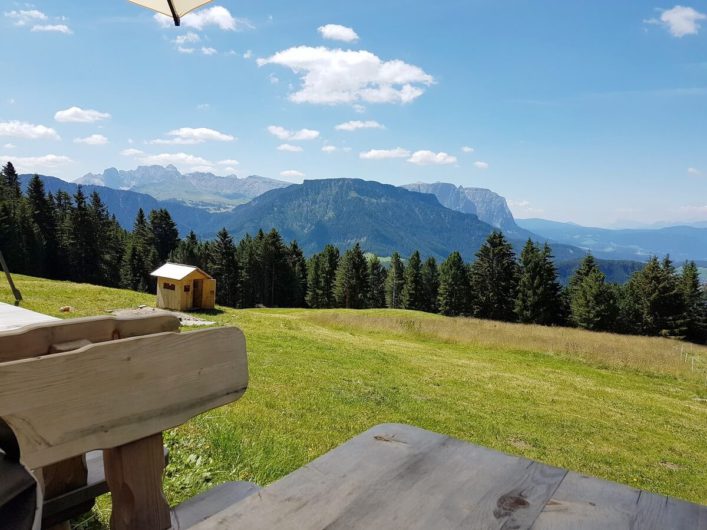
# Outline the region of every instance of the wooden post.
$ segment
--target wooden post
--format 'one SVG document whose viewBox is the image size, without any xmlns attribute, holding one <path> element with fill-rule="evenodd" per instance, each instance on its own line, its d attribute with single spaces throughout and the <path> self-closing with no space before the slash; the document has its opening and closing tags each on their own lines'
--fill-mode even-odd
<svg viewBox="0 0 707 530">
<path fill-rule="evenodd" d="M 162 432 L 112 449 L 104 450 L 104 466 L 106 479 L 112 498 L 111 530 L 149 529 L 154 530 L 166 530 L 171 528 L 170 509 L 162 491 L 162 477 L 165 465 Z"/>
<path fill-rule="evenodd" d="M 83 486 L 87 485 L 87 470 L 85 456 L 81 455 L 41 468 L 41 474 L 44 491 L 44 498 L 47 500 Z M 48 527 L 47 530 L 70 530 L 71 528 L 69 521 L 64 521 Z M 86 511 L 90 510 L 94 504 L 92 500 L 86 506 Z"/>
<path fill-rule="evenodd" d="M 2 266 L 11 289 L 14 297 L 15 297 L 15 305 L 19 305 L 19 302 L 22 301 L 22 296 L 20 292 L 16 287 L 13 281 L 6 263 L 3 255 L 1 250 L 0 253 L 0 266 Z"/>
</svg>

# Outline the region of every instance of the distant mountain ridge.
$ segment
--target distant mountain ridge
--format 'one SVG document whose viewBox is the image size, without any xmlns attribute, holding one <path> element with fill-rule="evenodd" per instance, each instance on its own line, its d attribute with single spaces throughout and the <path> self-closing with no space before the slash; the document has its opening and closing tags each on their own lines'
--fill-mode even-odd
<svg viewBox="0 0 707 530">
<path fill-rule="evenodd" d="M 110 167 L 100 174 L 88 173 L 74 182 L 78 184 L 102 186 L 120 190 L 133 191 L 150 195 L 159 200 L 167 200 L 178 201 L 212 211 L 223 211 L 244 203 L 265 192 L 290 185 L 286 182 L 254 175 L 239 179 L 236 175 L 221 177 L 212 173 L 198 172 L 182 174 L 174 165 L 163 166 L 154 165 L 150 166 L 140 166 L 133 170 L 120 170 Z"/>
</svg>

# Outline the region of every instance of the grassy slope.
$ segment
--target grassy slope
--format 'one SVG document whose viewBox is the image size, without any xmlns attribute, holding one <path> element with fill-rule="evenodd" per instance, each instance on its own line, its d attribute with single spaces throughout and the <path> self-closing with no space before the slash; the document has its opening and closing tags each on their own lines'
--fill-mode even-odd
<svg viewBox="0 0 707 530">
<path fill-rule="evenodd" d="M 211 319 L 243 328 L 248 340 L 252 384 L 243 400 L 198 418 L 165 436 L 172 450 L 167 482 L 168 496 L 173 504 L 219 481 L 242 479 L 268 484 L 371 426 L 383 422 L 408 423 L 490 447 L 592 475 L 707 504 L 707 390 L 704 375 L 684 370 L 676 343 L 659 339 L 626 339 L 603 334 L 608 349 L 635 345 L 636 350 L 668 351 L 677 369 L 669 369 L 662 359 L 655 368 L 648 363 L 619 367 L 609 358 L 580 355 L 582 340 L 597 346 L 597 334 L 569 330 L 511 326 L 398 311 L 227 310 Z M 57 308 L 68 304 L 78 309 L 69 316 L 100 315 L 107 309 L 153 303 L 155 297 L 124 291 L 19 277 L 15 280 L 26 298 L 25 307 L 62 317 Z M 507 336 L 518 332 L 538 351 L 513 345 Z M 538 333 L 555 337 L 555 346 L 539 346 Z M 692 348 L 699 362 L 706 360 L 705 349 Z M 0 300 L 9 301 L 7 286 L 0 283 Z"/>
</svg>

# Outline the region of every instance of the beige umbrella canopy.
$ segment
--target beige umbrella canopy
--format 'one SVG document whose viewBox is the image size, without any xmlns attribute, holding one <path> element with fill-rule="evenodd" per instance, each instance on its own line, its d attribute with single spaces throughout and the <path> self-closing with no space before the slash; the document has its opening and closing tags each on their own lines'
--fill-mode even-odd
<svg viewBox="0 0 707 530">
<path fill-rule="evenodd" d="M 173 18 L 176 26 L 180 26 L 180 18 L 193 10 L 210 2 L 212 0 L 128 0 L 134 3 L 153 10 L 157 12 Z"/>
</svg>

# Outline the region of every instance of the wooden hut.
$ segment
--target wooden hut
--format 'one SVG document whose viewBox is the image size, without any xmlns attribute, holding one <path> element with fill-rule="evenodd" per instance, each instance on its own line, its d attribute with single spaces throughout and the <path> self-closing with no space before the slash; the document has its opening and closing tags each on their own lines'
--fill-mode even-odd
<svg viewBox="0 0 707 530">
<path fill-rule="evenodd" d="M 150 274 L 157 278 L 157 307 L 162 308 L 182 311 L 192 309 L 211 309 L 215 308 L 216 280 L 198 267 L 171 263 L 167 263 Z"/>
</svg>

